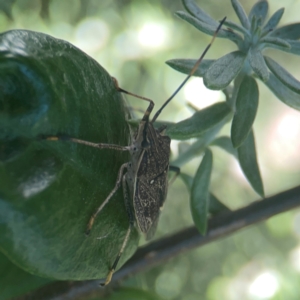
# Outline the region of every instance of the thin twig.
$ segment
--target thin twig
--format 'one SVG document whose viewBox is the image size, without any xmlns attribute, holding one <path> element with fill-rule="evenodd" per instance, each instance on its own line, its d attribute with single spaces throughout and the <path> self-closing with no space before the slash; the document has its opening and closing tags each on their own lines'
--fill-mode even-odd
<svg viewBox="0 0 300 300">
<path fill-rule="evenodd" d="M 176 256 L 184 253 L 196 247 L 204 245 L 228 235 L 247 226 L 263 221 L 275 215 L 292 209 L 300 206 L 300 186 L 253 203 L 248 206 L 235 211 L 226 213 L 213 217 L 209 222 L 209 229 L 206 236 L 201 236 L 195 227 L 191 227 L 169 236 L 155 241 L 139 249 L 135 254 L 114 276 L 111 285 L 106 288 L 99 288 L 99 281 L 69 282 L 55 282 L 24 296 L 14 299 L 17 300 L 75 300 L 85 299 L 89 297 L 102 295 L 108 292 L 110 288 L 116 285 L 121 281 L 136 274 L 150 269 Z"/>
</svg>

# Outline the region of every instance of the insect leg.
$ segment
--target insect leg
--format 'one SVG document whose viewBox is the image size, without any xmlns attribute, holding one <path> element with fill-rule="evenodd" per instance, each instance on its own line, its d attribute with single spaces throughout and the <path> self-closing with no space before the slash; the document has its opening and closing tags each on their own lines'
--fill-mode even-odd
<svg viewBox="0 0 300 300">
<path fill-rule="evenodd" d="M 169 171 L 171 171 L 175 172 L 175 174 L 171 180 L 169 182 L 169 186 L 172 184 L 180 173 L 180 168 L 175 166 L 169 166 Z"/>
<path fill-rule="evenodd" d="M 139 99 L 144 100 L 149 102 L 149 105 L 142 119 L 142 121 L 148 121 L 150 115 L 154 107 L 154 103 L 153 100 L 150 99 L 127 91 L 119 87 L 117 80 L 114 77 L 113 79 L 114 81 L 117 89 L 119 90 L 117 91 L 124 93 L 128 95 L 130 95 Z"/>
<path fill-rule="evenodd" d="M 128 214 L 129 220 L 129 226 L 124 239 L 120 250 L 108 274 L 104 283 L 100 284 L 103 286 L 107 285 L 111 280 L 120 258 L 128 242 L 131 231 L 134 224 L 134 217 L 132 213 L 132 210 L 130 205 L 126 182 L 126 175 L 124 175 L 122 180 L 123 192 L 124 199 L 126 210 Z"/>
<path fill-rule="evenodd" d="M 53 141 L 67 141 L 80 144 L 86 145 L 88 146 L 97 148 L 102 149 L 107 148 L 105 149 L 110 149 L 122 151 L 128 151 L 130 147 L 126 146 L 122 146 L 113 144 L 99 143 L 95 143 L 66 136 L 44 136 L 41 138 L 46 140 Z"/>
<path fill-rule="evenodd" d="M 90 232 L 96 217 L 101 211 L 104 207 L 109 201 L 120 187 L 124 170 L 126 168 L 127 168 L 128 163 L 125 163 L 120 167 L 116 183 L 114 188 L 113 189 L 104 201 L 98 208 L 91 217 L 88 223 L 86 230 L 86 234 L 87 236 Z"/>
</svg>

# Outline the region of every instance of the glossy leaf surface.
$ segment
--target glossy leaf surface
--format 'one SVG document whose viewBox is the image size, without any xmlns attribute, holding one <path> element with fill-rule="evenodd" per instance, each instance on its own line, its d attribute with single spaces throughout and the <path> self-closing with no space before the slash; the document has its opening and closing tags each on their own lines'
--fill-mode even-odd
<svg viewBox="0 0 300 300">
<path fill-rule="evenodd" d="M 68 142 L 56 142 L 43 140 L 40 135 L 65 135 L 89 141 L 124 145 L 128 145 L 129 135 L 122 98 L 109 74 L 94 60 L 69 43 L 47 35 L 30 31 L 15 30 L 0 35 L 1 90 L 0 105 L 0 221 L 0 250 L 16 264 L 32 274 L 57 279 L 99 279 L 106 275 L 120 248 L 129 223 L 120 189 L 96 220 L 90 236 L 86 237 L 84 233 L 89 218 L 114 187 L 120 165 L 128 160 L 128 154 L 110 150 L 103 150 Z M 137 245 L 137 234 L 133 232 L 120 265 L 132 255 Z"/>
</svg>

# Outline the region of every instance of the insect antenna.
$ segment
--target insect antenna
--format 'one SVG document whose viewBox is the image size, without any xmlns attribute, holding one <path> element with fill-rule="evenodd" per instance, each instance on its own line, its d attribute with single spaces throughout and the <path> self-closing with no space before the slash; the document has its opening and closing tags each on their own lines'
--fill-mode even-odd
<svg viewBox="0 0 300 300">
<path fill-rule="evenodd" d="M 212 38 L 210 43 L 207 46 L 203 52 L 200 57 L 195 64 L 193 68 L 188 75 L 180 85 L 175 91 L 165 102 L 162 106 L 155 114 L 151 121 L 152 124 L 158 117 L 161 113 L 162 111 L 167 105 L 176 95 L 182 88 L 185 84 L 195 72 L 196 71 L 207 52 L 213 43 L 221 27 L 225 21 L 226 19 L 226 17 L 224 17 L 220 22 L 220 23 Z"/>
</svg>

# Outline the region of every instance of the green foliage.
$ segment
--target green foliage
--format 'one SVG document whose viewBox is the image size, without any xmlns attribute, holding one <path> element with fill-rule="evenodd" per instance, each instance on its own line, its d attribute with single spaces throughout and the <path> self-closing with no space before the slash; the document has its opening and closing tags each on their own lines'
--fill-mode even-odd
<svg viewBox="0 0 300 300">
<path fill-rule="evenodd" d="M 129 137 L 122 100 L 107 72 L 92 59 L 70 44 L 43 34 L 26 31 L 13 31 L 0 35 L 1 86 L 0 109 L 0 228 L 0 249 L 14 263 L 5 262 L 4 272 L 11 275 L 2 285 L 12 285 L 12 280 L 23 281 L 17 293 L 23 293 L 49 281 L 17 269 L 16 265 L 33 274 L 56 279 L 91 279 L 105 276 L 121 245 L 128 226 L 128 220 L 120 190 L 98 218 L 90 236 L 84 237 L 85 227 L 90 216 L 113 188 L 120 165 L 128 160 L 126 153 L 94 149 L 65 142 L 52 142 L 41 139 L 41 135 L 61 134 L 96 142 L 128 145 Z M 194 74 L 203 78 L 207 88 L 224 90 L 226 101 L 195 112 L 193 116 L 177 124 L 170 124 L 166 131 L 171 138 L 181 140 L 196 138 L 172 163 L 177 166 L 181 166 L 198 156 L 205 153 L 194 179 L 185 173 L 181 174 L 191 194 L 191 210 L 195 224 L 201 233 L 205 233 L 208 215 L 229 210 L 209 189 L 213 157 L 209 147 L 214 146 L 220 147 L 236 158 L 253 189 L 263 197 L 264 189 L 258 165 L 253 128 L 259 97 L 257 79 L 261 80 L 282 102 L 300 111 L 300 82 L 274 60 L 263 53 L 267 47 L 294 54 L 300 55 L 299 23 L 276 28 L 285 9 L 280 9 L 267 21 L 268 1 L 259 1 L 253 7 L 248 16 L 238 1 L 232 0 L 232 5 L 242 25 L 227 20 L 217 36 L 234 42 L 238 49 L 218 59 L 204 60 Z M 187 12 L 177 12 L 178 16 L 206 34 L 213 35 L 219 23 L 190 0 L 183 0 Z M 192 59 L 175 59 L 167 62 L 171 67 L 187 75 L 197 61 Z M 129 288 L 113 295 L 111 299 L 120 297 L 152 299 L 154 296 Z M 137 246 L 137 235 L 133 232 L 118 267 L 131 256 Z M 232 123 L 231 138 L 217 135 L 230 119 Z M 7 15 L 11 15 L 11 4 L 6 10 L 0 7 Z M 6 291 L 5 297 L 14 296 L 11 288 Z"/>
<path fill-rule="evenodd" d="M 62 141 L 57 142 L 44 140 L 41 136 L 60 134 L 91 141 L 127 145 L 129 135 L 122 98 L 109 74 L 94 60 L 69 43 L 44 34 L 29 31 L 15 30 L 0 35 L 1 90 L 0 105 L 0 160 L 0 249 L 11 261 L 32 274 L 50 278 L 82 280 L 104 277 L 120 248 L 129 223 L 120 191 L 97 219 L 89 237 L 84 234 L 87 223 L 91 215 L 113 188 L 120 165 L 128 160 L 127 154 L 116 151 L 108 151 Z M 120 265 L 133 254 L 137 246 L 137 234 L 133 233 Z"/>
<path fill-rule="evenodd" d="M 10 261 L 8 259 L 4 254 L 0 253 L 0 263 L 1 267 L 0 272 L 0 289 L 1 291 L 0 296 L 0 300 L 10 299 L 17 296 L 24 294 L 32 290 L 40 287 L 50 282 L 51 280 L 35 276 L 28 273 L 19 268 L 14 264 Z"/>
<path fill-rule="evenodd" d="M 300 82 L 274 60 L 267 56 L 262 55 L 265 49 L 272 48 L 300 55 L 299 29 L 300 23 L 291 24 L 283 27 L 276 28 L 282 16 L 284 9 L 279 9 L 267 22 L 268 4 L 266 0 L 258 1 L 251 10 L 248 16 L 238 0 L 230 0 L 241 25 L 227 19 L 217 35 L 218 38 L 225 38 L 235 43 L 238 49 L 215 60 L 204 60 L 193 75 L 203 77 L 204 84 L 209 88 L 215 90 L 223 90 L 228 104 L 234 112 L 231 130 L 231 146 L 228 139 L 214 141 L 216 136 L 210 136 L 210 140 L 203 144 L 203 137 L 196 144 L 200 142 L 202 152 L 209 144 L 220 146 L 237 158 L 246 177 L 253 188 L 259 195 L 264 196 L 264 190 L 257 160 L 252 126 L 254 122 L 259 102 L 259 93 L 256 80 L 259 79 L 266 84 L 279 99 L 291 107 L 299 109 L 300 89 Z M 183 4 L 188 12 L 176 12 L 177 16 L 208 35 L 213 35 L 219 22 L 216 21 L 195 4 L 194 0 L 182 0 Z M 189 74 L 196 60 L 174 59 L 167 62 L 168 65 L 182 73 Z M 191 194 L 192 200 L 192 212 L 199 211 L 198 206 L 200 205 Z M 188 160 L 200 153 L 192 145 L 193 151 L 188 153 Z M 181 163 L 184 159 L 180 157 L 176 160 Z M 202 233 L 205 225 L 200 225 Z M 193 137 L 198 136 L 193 132 Z M 237 148 L 237 153 L 233 148 Z"/>
<path fill-rule="evenodd" d="M 191 209 L 192 215 L 194 222 L 200 233 L 204 235 L 207 229 L 207 219 L 209 204 L 210 197 L 209 196 L 209 185 L 212 168 L 213 159 L 212 152 L 208 149 L 207 149 L 199 167 L 195 175 L 191 189 Z"/>
</svg>

